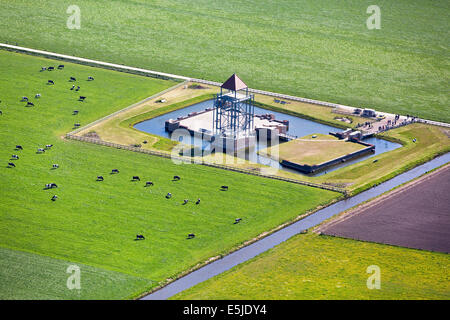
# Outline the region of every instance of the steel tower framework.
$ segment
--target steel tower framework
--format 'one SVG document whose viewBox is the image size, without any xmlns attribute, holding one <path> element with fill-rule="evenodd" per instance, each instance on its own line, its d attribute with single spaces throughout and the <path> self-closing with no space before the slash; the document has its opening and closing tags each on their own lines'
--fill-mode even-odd
<svg viewBox="0 0 450 320">
<path fill-rule="evenodd" d="M 214 103 L 213 122 L 214 134 L 221 136 L 232 136 L 236 137 L 242 135 L 250 135 L 254 129 L 254 95 L 249 94 L 247 87 L 235 74 L 222 85 L 220 93 L 215 96 Z"/>
</svg>

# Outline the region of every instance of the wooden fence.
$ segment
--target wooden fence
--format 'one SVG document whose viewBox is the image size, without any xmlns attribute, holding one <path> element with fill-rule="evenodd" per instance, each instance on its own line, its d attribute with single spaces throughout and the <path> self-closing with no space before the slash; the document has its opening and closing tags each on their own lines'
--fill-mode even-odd
<svg viewBox="0 0 450 320">
<path fill-rule="evenodd" d="M 168 152 L 144 149 L 137 147 L 124 145 L 105 141 L 98 139 L 80 136 L 71 133 L 67 133 L 65 138 L 69 139 L 92 143 L 105 146 L 137 152 L 160 157 L 179 161 L 185 163 L 192 163 L 221 169 L 231 171 L 267 178 L 277 180 L 318 188 L 341 193 L 347 196 L 347 192 L 345 189 L 333 186 L 322 184 L 320 184 L 283 177 L 272 175 L 263 174 L 252 170 L 214 163 L 205 161 L 197 161 L 190 157 L 176 156 Z"/>
</svg>

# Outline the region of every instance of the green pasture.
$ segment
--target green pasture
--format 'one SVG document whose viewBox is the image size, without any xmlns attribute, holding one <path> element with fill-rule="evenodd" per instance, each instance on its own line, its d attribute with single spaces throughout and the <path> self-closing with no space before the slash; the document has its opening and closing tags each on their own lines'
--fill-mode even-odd
<svg viewBox="0 0 450 320">
<path fill-rule="evenodd" d="M 354 0 L 338 1 L 321 0 L 237 1 L 201 0 L 193 2 L 178 0 L 115 0 L 80 0 L 75 3 L 63 1 L 0 0 L 0 41 L 45 50 L 211 80 L 224 81 L 235 71 L 250 87 L 360 107 L 371 107 L 381 111 L 414 115 L 434 120 L 450 122 L 449 103 L 449 56 L 450 34 L 448 28 L 449 0 L 409 0 L 387 1 Z M 381 11 L 381 30 L 369 30 L 366 25 L 368 6 L 377 4 Z M 79 5 L 81 15 L 81 30 L 70 30 L 66 25 L 69 15 L 66 11 L 71 4 Z"/>
<path fill-rule="evenodd" d="M 7 295 L 16 298 L 78 298 L 58 289 L 42 295 L 36 290 L 36 296 L 24 289 L 29 281 L 35 282 L 30 290 L 41 284 L 44 289 L 50 279 L 65 281 L 65 275 L 52 276 L 44 272 L 47 264 L 54 264 L 60 273 L 66 262 L 86 266 L 91 278 L 100 277 L 93 295 L 81 293 L 80 298 L 129 298 L 137 295 L 213 256 L 226 253 L 234 247 L 319 205 L 328 203 L 339 196 L 333 192 L 196 165 L 176 165 L 169 160 L 138 153 L 63 139 L 64 133 L 71 131 L 75 123 L 86 124 L 174 85 L 170 82 L 66 63 L 64 70 L 39 72 L 41 66 L 56 66 L 61 62 L 0 51 L 0 110 L 4 111 L 0 118 L 0 192 L 0 246 L 6 249 L 0 252 L 0 263 L 11 268 L 1 273 L 2 288 L 9 287 Z M 79 92 L 71 91 L 70 76 L 77 78 L 75 84 L 82 88 Z M 27 108 L 20 98 L 27 95 L 36 106 Z M 53 143 L 53 148 L 41 154 L 36 154 L 37 148 Z M 50 259 L 34 257 L 21 259 L 20 250 Z M 58 189 L 43 190 L 46 183 L 57 183 Z M 144 234 L 147 240 L 135 241 L 136 234 Z M 196 239 L 186 240 L 187 233 L 196 233 Z M 130 182 L 133 175 L 140 176 L 141 182 Z M 220 191 L 220 185 L 227 185 L 231 188 L 226 192 Z M 234 218 L 243 218 L 242 223 L 233 226 Z M 144 187 L 146 181 L 154 181 L 154 187 Z M 120 174 L 110 175 L 111 169 L 120 169 Z M 18 260 L 23 260 L 25 265 L 12 267 Z M 18 143 L 24 147 L 23 151 L 13 150 Z M 19 155 L 20 160 L 10 160 L 12 153 Z M 173 175 L 181 175 L 181 181 L 172 181 Z M 164 197 L 169 191 L 174 195 L 169 201 Z M 84 102 L 77 101 L 80 94 L 87 97 Z M 13 161 L 16 168 L 7 168 L 7 163 Z M 96 181 L 98 174 L 106 179 L 102 182 Z M 103 286 L 101 281 L 111 281 L 113 284 Z M 59 200 L 53 202 L 49 199 L 56 194 Z M 54 80 L 55 86 L 46 84 L 49 79 Z M 202 200 L 200 205 L 193 204 L 198 197 Z M 59 169 L 52 170 L 53 163 L 59 164 Z M 182 205 L 183 199 L 191 200 L 187 205 Z M 35 93 L 40 93 L 42 98 L 34 99 Z M 95 81 L 87 81 L 87 76 L 93 76 Z M 78 115 L 72 115 L 72 110 L 80 110 Z M 26 266 L 28 260 L 37 267 Z M 115 281 L 120 282 L 114 292 Z M 29 276 L 19 277 L 21 272 Z"/>
<path fill-rule="evenodd" d="M 141 278 L 124 273 L 107 270 L 78 263 L 74 263 L 37 254 L 4 248 L 0 248 L 0 299 L 5 300 L 19 299 L 36 300 L 49 299 L 53 300 L 64 299 L 116 299 L 129 296 L 130 292 L 141 291 L 153 284 L 149 279 Z M 80 269 L 80 289 L 73 288 L 69 289 L 67 285 L 69 278 L 73 273 L 69 267 L 76 266 Z"/>
<path fill-rule="evenodd" d="M 228 271 L 206 281 L 177 295 L 172 299 L 232 299 L 282 300 L 309 299 L 442 299 L 446 300 L 450 298 L 449 271 L 450 258 L 448 254 L 430 252 L 332 237 L 313 234 L 296 236 L 268 251 Z M 367 280 L 373 273 L 367 273 L 367 268 L 373 265 L 380 267 L 381 289 L 368 289 Z"/>
</svg>

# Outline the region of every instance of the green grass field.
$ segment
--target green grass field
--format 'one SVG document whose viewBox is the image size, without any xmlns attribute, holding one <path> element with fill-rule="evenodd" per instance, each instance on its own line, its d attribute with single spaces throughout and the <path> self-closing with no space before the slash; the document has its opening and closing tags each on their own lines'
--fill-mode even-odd
<svg viewBox="0 0 450 320">
<path fill-rule="evenodd" d="M 69 263 L 80 264 L 82 280 L 84 267 L 89 274 L 86 278 L 96 279 L 90 294 L 83 290 L 79 298 L 125 298 L 135 296 L 213 256 L 226 253 L 236 246 L 321 204 L 327 203 L 340 195 L 333 192 L 196 165 L 175 165 L 170 160 L 112 148 L 62 139 L 63 134 L 71 130 L 75 121 L 84 125 L 173 85 L 175 83 L 67 63 L 64 70 L 39 72 L 41 66 L 59 65 L 57 61 L 0 51 L 0 104 L 3 114 L 0 118 L 0 179 L 0 248 L 1 266 L 12 266 L 0 274 L 2 288 L 9 288 L 5 295 L 17 298 L 78 298 L 72 293 L 56 288 L 43 294 L 50 278 L 56 281 L 66 281 L 65 265 Z M 79 94 L 68 89 L 73 85 L 68 80 L 70 76 L 76 77 L 81 89 Z M 27 95 L 37 106 L 28 108 L 19 99 Z M 12 154 L 18 154 L 21 159 L 15 160 L 16 168 L 6 168 Z M 53 148 L 42 154 L 36 154 L 37 148 L 53 143 Z M 43 190 L 45 184 L 53 182 L 59 185 L 57 189 Z M 143 181 L 133 184 L 130 180 L 133 175 L 139 175 Z M 148 238 L 144 241 L 134 241 L 136 234 L 143 234 Z M 224 184 L 231 186 L 229 191 L 221 192 L 218 187 Z M 155 187 L 145 188 L 144 183 L 149 180 L 155 182 Z M 197 238 L 187 241 L 186 235 L 193 231 Z M 243 217 L 243 223 L 232 225 L 236 217 Z M 170 180 L 177 174 L 183 178 L 177 183 Z M 76 101 L 79 95 L 88 96 L 85 102 Z M 25 289 L 31 281 L 30 290 L 42 285 L 40 290 L 30 291 Z M 97 175 L 104 175 L 105 181 L 95 182 Z M 180 204 L 186 198 L 192 200 L 186 207 Z M 56 81 L 54 86 L 46 85 L 48 78 Z M 174 193 L 171 200 L 164 199 L 167 192 Z M 23 151 L 13 150 L 18 143 L 24 147 Z M 121 173 L 114 175 L 108 174 L 116 167 Z M 52 171 L 52 163 L 58 163 L 61 167 Z M 203 199 L 199 206 L 192 204 L 198 198 Z M 93 76 L 96 81 L 86 82 L 87 76 Z M 50 199 L 55 193 L 59 198 L 54 203 Z M 41 99 L 33 99 L 36 93 L 41 93 Z M 25 261 L 25 265 L 16 265 L 18 260 Z M 81 111 L 77 116 L 72 115 L 73 110 Z M 53 277 L 48 273 L 53 271 L 59 273 Z M 19 277 L 21 272 L 29 276 Z M 104 281 L 112 283 L 103 286 Z"/>
<path fill-rule="evenodd" d="M 60 1 L 0 0 L 0 41 L 46 50 L 212 80 L 223 81 L 236 71 L 250 87 L 361 107 L 372 107 L 384 111 L 414 115 L 435 120 L 450 122 L 448 89 L 449 77 L 449 54 L 450 34 L 448 30 L 448 12 L 450 5 L 447 0 L 403 0 L 393 1 L 381 0 L 376 3 L 381 8 L 381 30 L 367 30 L 367 7 L 375 3 L 368 0 L 331 1 L 326 0 L 228 1 L 226 6 L 219 0 L 199 0 L 194 3 L 178 0 L 156 1 L 134 0 L 80 0 L 76 3 L 81 9 L 81 30 L 70 30 L 66 27 L 68 2 Z"/>
<path fill-rule="evenodd" d="M 53 258 L 32 253 L 4 248 L 0 248 L 0 299 L 4 300 L 17 299 L 86 299 L 115 299 L 128 296 L 132 292 L 139 292 L 151 285 L 151 281 L 124 273 L 107 270 L 100 268 Z M 81 289 L 68 290 L 66 283 L 70 274 L 66 271 L 70 265 L 77 265 L 80 269 L 80 281 Z"/>
<path fill-rule="evenodd" d="M 362 242 L 313 234 L 295 236 L 282 244 L 224 273 L 206 281 L 173 297 L 173 299 L 269 299 L 377 299 L 450 299 L 449 271 L 450 259 L 448 254 L 436 253 L 378 244 Z M 366 284 L 369 274 L 365 272 L 370 265 L 379 265 L 381 274 L 381 288 L 369 290 Z"/>
</svg>

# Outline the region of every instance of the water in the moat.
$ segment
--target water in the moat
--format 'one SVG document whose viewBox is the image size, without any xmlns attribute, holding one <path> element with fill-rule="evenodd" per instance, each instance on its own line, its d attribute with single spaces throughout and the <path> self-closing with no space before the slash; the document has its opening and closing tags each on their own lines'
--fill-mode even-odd
<svg viewBox="0 0 450 320">
<path fill-rule="evenodd" d="M 301 137 L 312 134 L 327 134 L 330 132 L 342 131 L 342 129 L 282 113 L 255 107 L 255 114 L 265 114 L 270 113 L 275 115 L 277 120 L 289 120 L 289 129 L 288 134 L 299 137 Z M 170 138 L 169 133 L 165 131 L 165 121 L 171 119 L 175 119 L 181 116 L 184 116 L 191 112 L 200 111 L 213 106 L 213 100 L 209 100 L 175 111 L 171 112 L 137 124 L 134 127 L 139 130 L 164 137 Z M 315 174 L 315 176 L 323 174 L 333 171 L 339 168 L 344 167 L 395 149 L 401 147 L 400 144 L 373 137 L 363 140 L 366 142 L 375 145 L 375 153 L 369 154 L 335 165 Z M 281 166 L 278 162 L 263 156 L 258 155 L 257 152 L 260 148 L 266 148 L 266 145 L 258 143 L 255 149 L 252 150 L 246 155 L 247 159 L 252 159 L 261 164 L 270 166 L 282 170 L 300 173 Z M 197 146 L 208 147 L 208 144 L 202 146 L 202 142 L 196 139 L 192 139 L 192 143 Z"/>
</svg>

